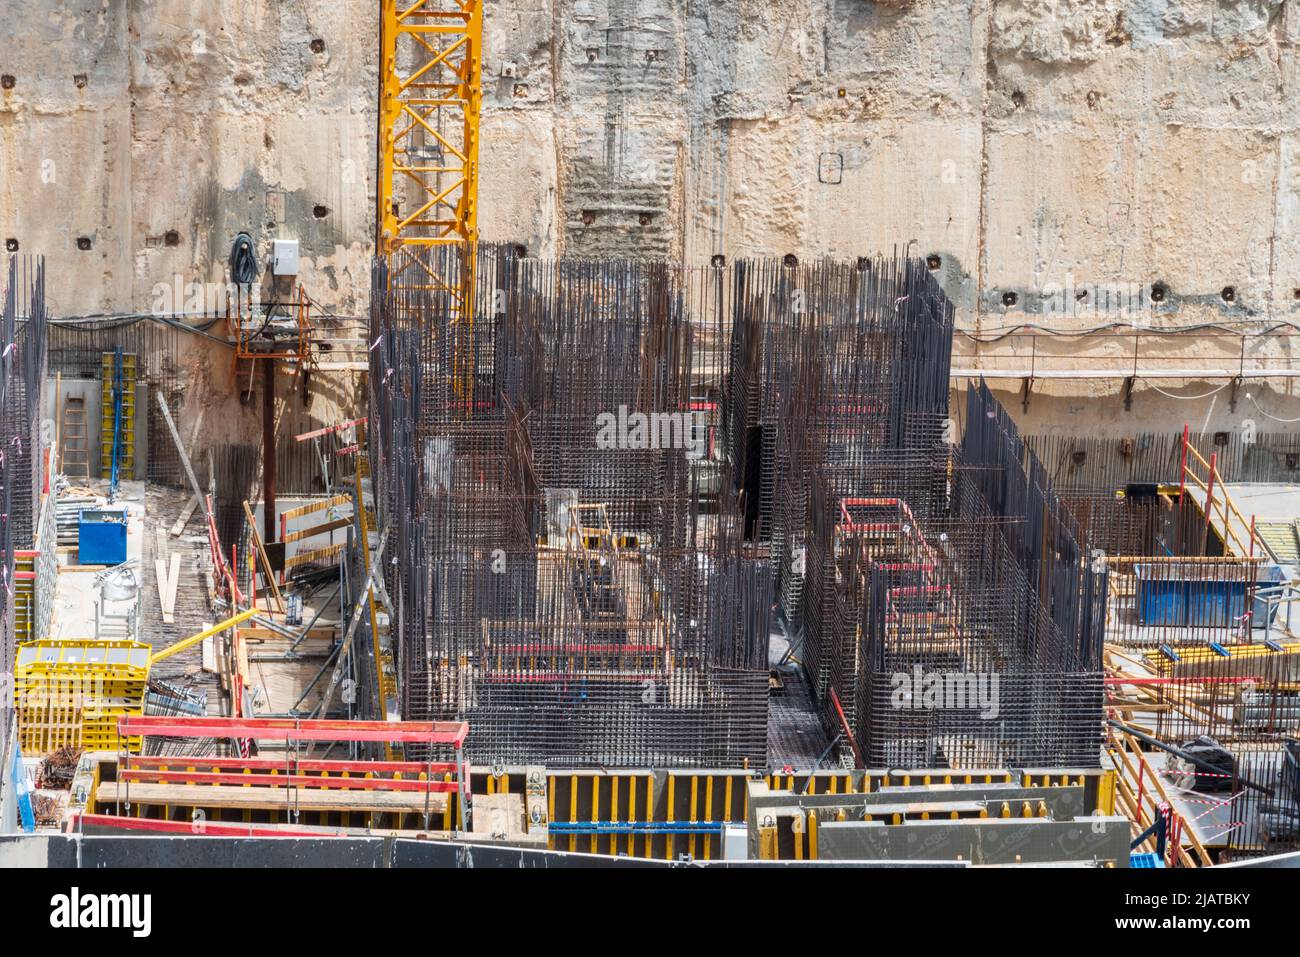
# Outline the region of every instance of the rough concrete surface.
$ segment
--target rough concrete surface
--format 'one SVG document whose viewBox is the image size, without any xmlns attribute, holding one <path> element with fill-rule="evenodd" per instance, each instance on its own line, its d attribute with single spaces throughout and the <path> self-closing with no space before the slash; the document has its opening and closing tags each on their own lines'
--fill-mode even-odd
<svg viewBox="0 0 1300 957">
<path fill-rule="evenodd" d="M 1300 309 L 1300 163 L 1300 103 L 1294 92 L 1300 12 L 1284 0 L 652 0 L 491 0 L 485 14 L 481 219 L 483 238 L 516 242 L 538 255 L 641 255 L 701 262 L 716 254 L 856 255 L 897 248 L 934 257 L 963 328 L 990 337 L 1026 321 L 1061 330 L 1134 322 L 1132 315 L 1095 300 L 1130 293 L 1144 303 L 1140 324 L 1258 330 L 1295 319 Z M 62 314 L 147 308 L 159 282 L 221 279 L 233 234 L 249 229 L 265 257 L 272 236 L 301 240 L 304 282 L 318 302 L 343 315 L 364 312 L 373 232 L 377 5 L 367 0 L 74 0 L 64 3 L 0 0 L 0 13 L 17 35 L 0 57 L 13 89 L 0 89 L 0 234 L 50 259 L 54 308 Z M 1032 430 L 1076 428 L 1066 407 L 1077 397 L 1122 410 L 1115 381 L 1049 384 L 1027 415 Z M 1166 425 L 1183 420 L 1188 405 L 1139 384 L 1137 407 Z M 1300 417 L 1288 380 L 1254 390 L 1268 414 Z M 1171 344 L 1180 355 L 1221 348 L 1188 331 Z M 1261 355 L 1291 355 L 1290 342 L 1274 340 Z M 1174 384 L 1166 392 L 1200 396 L 1206 386 Z M 1158 306 L 1147 301 L 1157 283 L 1166 295 Z"/>
</svg>

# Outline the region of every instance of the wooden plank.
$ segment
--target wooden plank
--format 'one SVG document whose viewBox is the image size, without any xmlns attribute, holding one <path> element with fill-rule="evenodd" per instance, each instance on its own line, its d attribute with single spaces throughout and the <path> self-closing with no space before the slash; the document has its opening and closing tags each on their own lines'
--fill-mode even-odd
<svg viewBox="0 0 1300 957">
<path fill-rule="evenodd" d="M 196 509 L 198 508 L 199 502 L 198 497 L 192 497 L 189 503 L 182 511 L 177 520 L 172 526 L 169 533 L 174 537 L 179 537 L 182 533 L 186 525 Z"/>
<path fill-rule="evenodd" d="M 291 644 L 290 640 L 268 629 L 254 626 L 240 629 L 241 636 L 248 639 L 266 640 L 279 639 Z M 337 629 L 333 627 L 319 627 L 311 630 L 307 635 L 307 639 L 332 640 L 336 633 Z"/>
<path fill-rule="evenodd" d="M 328 562 L 336 557 L 346 547 L 343 543 L 307 551 L 287 558 L 285 562 L 286 571 L 299 565 L 317 561 Z"/>
<path fill-rule="evenodd" d="M 338 432 L 353 426 L 364 424 L 367 422 L 367 417 L 362 417 L 357 419 L 346 421 L 337 425 L 326 427 L 305 433 L 299 434 L 294 436 L 296 441 L 301 442 L 329 434 Z"/>
<path fill-rule="evenodd" d="M 448 796 L 441 793 L 427 794 L 395 791 L 324 790 L 303 788 L 215 785 L 172 785 L 110 781 L 101 783 L 95 792 L 98 806 L 132 803 L 136 805 L 276 810 L 290 808 L 314 811 L 360 811 L 414 813 L 422 814 L 427 806 L 430 813 L 443 814 Z"/>
<path fill-rule="evenodd" d="M 163 392 L 161 390 L 157 392 L 158 402 L 164 417 L 165 422 L 172 437 L 186 474 L 196 497 L 202 499 L 202 492 L 188 455 L 181 440 Z M 205 518 L 210 518 L 206 501 L 201 501 L 204 506 Z M 213 474 L 210 463 L 210 473 Z"/>
<path fill-rule="evenodd" d="M 165 592 L 160 592 L 164 623 L 174 623 L 174 616 L 176 596 L 178 587 L 181 563 L 181 557 L 178 552 L 171 555 L 170 564 L 165 583 Z M 162 564 L 160 560 L 157 564 L 160 571 Z"/>
<path fill-rule="evenodd" d="M 162 559 L 155 559 L 154 565 L 160 606 L 162 613 L 163 622 L 169 624 L 174 623 L 174 616 L 169 612 L 166 599 L 167 589 L 167 574 Z"/>
<path fill-rule="evenodd" d="M 256 527 L 256 522 L 248 501 L 244 501 L 243 506 L 257 553 L 261 560 L 264 572 L 264 580 L 268 582 L 278 608 L 281 613 L 285 611 L 284 601 L 265 549 L 263 541 Z"/>
<path fill-rule="evenodd" d="M 352 517 L 346 517 L 323 523 L 319 525 L 289 533 L 283 537 L 286 544 L 347 527 L 352 524 Z"/>
<path fill-rule="evenodd" d="M 317 501 L 282 512 L 280 516 L 282 520 L 289 520 L 335 506 L 351 503 L 352 499 L 350 495 L 338 495 Z"/>
</svg>

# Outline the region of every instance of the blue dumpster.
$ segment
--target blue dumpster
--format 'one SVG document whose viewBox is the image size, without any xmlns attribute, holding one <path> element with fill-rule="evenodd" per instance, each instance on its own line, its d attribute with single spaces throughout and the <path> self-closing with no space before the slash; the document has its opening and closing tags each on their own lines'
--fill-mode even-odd
<svg viewBox="0 0 1300 957">
<path fill-rule="evenodd" d="M 1239 624 L 1246 610 L 1247 581 L 1223 578 L 1225 567 L 1213 564 L 1177 563 L 1168 564 L 1146 563 L 1135 566 L 1137 609 L 1140 623 L 1145 626 L 1183 626 L 1209 628 L 1229 628 Z M 1282 581 L 1281 567 L 1275 565 L 1264 565 L 1259 568 L 1257 588 L 1268 587 Z M 1253 623 L 1262 627 L 1266 610 L 1263 600 L 1252 602 Z"/>
<path fill-rule="evenodd" d="M 79 516 L 78 560 L 80 565 L 116 565 L 125 562 L 127 557 L 127 536 L 126 513 L 124 509 L 82 509 Z"/>
</svg>

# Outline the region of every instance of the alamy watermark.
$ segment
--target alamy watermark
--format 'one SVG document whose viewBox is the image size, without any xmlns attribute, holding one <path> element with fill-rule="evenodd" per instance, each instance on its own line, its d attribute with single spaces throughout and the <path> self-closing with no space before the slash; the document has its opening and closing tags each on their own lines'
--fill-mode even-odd
<svg viewBox="0 0 1300 957">
<path fill-rule="evenodd" d="M 708 428 L 697 414 L 689 411 L 653 412 L 630 411 L 626 405 L 619 405 L 617 412 L 601 412 L 596 417 L 596 446 L 603 450 L 683 449 L 692 457 L 701 457 L 705 452 Z"/>
<path fill-rule="evenodd" d="M 997 719 L 1000 712 L 1000 683 L 998 673 L 925 671 L 920 665 L 914 665 L 911 672 L 897 672 L 891 675 L 891 706 L 898 710 L 978 710 L 980 718 L 987 720 Z"/>
</svg>

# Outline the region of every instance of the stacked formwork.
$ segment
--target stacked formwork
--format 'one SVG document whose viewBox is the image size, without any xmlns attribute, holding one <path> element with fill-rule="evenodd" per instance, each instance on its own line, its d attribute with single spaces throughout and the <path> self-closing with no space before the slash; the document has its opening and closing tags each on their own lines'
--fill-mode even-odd
<svg viewBox="0 0 1300 957">
<path fill-rule="evenodd" d="M 452 293 L 387 282 L 381 266 L 375 287 L 390 290 L 373 311 L 375 348 L 372 446 L 381 465 L 379 496 L 398 527 L 390 591 L 398 607 L 399 663 L 405 716 L 468 718 L 474 751 L 488 761 L 598 765 L 758 766 L 765 760 L 770 569 L 745 542 L 735 495 L 721 494 L 708 504 L 701 488 L 707 464 L 691 400 L 702 366 L 684 304 L 681 273 L 662 265 L 621 262 L 544 263 L 480 248 L 474 321 L 450 323 Z M 437 254 L 436 275 L 456 275 L 455 251 Z"/>
</svg>

